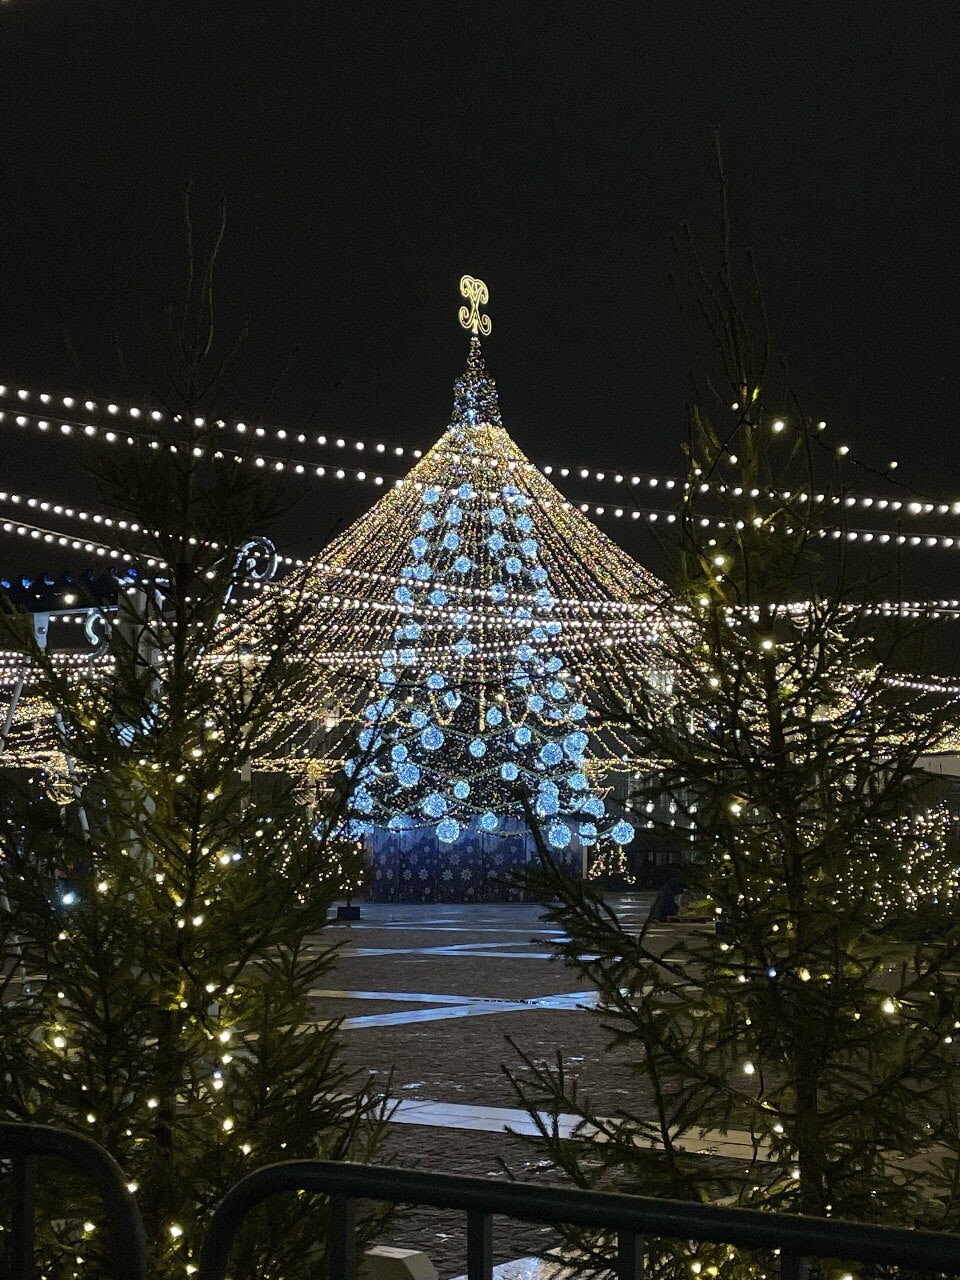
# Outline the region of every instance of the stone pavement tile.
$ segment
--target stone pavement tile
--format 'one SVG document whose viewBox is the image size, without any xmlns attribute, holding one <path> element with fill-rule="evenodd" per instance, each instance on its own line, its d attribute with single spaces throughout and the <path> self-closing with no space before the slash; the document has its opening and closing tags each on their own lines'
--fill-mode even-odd
<svg viewBox="0 0 960 1280">
<path fill-rule="evenodd" d="M 636 1082 L 631 1077 L 623 1054 L 607 1052 L 608 1035 L 596 1017 L 580 1010 L 527 1007 L 478 1017 L 351 1030 L 342 1039 L 343 1056 L 350 1065 L 365 1071 L 374 1070 L 381 1079 L 393 1069 L 394 1087 L 417 1085 L 415 1093 L 438 1101 L 493 1106 L 515 1106 L 515 1098 L 501 1067 L 507 1062 L 522 1079 L 527 1070 L 506 1039 L 508 1035 L 535 1060 L 552 1062 L 559 1050 L 567 1072 L 576 1076 L 598 1108 L 610 1113 L 624 1106 L 644 1106 Z"/>
</svg>

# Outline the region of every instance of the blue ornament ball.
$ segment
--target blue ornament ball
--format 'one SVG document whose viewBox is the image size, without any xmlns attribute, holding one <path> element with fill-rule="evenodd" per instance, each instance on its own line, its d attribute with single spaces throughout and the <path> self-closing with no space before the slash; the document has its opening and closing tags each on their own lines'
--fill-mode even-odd
<svg viewBox="0 0 960 1280">
<path fill-rule="evenodd" d="M 458 839 L 460 832 L 460 825 L 454 818 L 446 817 L 438 823 L 436 830 L 438 838 L 442 843 L 452 844 Z"/>
<path fill-rule="evenodd" d="M 571 838 L 571 833 L 569 828 L 564 822 L 554 822 L 548 830 L 548 842 L 553 848 L 560 849 L 566 848 L 570 844 Z"/>
</svg>

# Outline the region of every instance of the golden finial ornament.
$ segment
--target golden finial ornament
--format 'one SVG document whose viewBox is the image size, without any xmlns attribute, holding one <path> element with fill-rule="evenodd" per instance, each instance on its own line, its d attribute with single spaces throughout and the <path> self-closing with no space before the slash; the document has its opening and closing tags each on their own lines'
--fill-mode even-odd
<svg viewBox="0 0 960 1280">
<path fill-rule="evenodd" d="M 459 321 L 462 327 L 471 331 L 474 336 L 489 336 L 492 330 L 492 322 L 488 316 L 480 314 L 480 307 L 489 304 L 489 289 L 483 281 L 464 274 L 459 285 L 461 295 L 469 301 L 469 306 L 462 306 L 459 310 Z"/>
</svg>

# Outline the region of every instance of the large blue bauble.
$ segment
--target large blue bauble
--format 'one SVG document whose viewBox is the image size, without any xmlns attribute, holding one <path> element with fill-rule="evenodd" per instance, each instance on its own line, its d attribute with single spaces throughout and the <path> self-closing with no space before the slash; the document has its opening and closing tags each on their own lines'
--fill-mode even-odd
<svg viewBox="0 0 960 1280">
<path fill-rule="evenodd" d="M 505 511 L 500 507 L 493 507 L 486 512 L 487 518 L 492 525 L 499 526 L 505 523 L 507 517 Z"/>
<path fill-rule="evenodd" d="M 410 723 L 412 727 L 417 729 L 425 727 L 429 722 L 429 717 L 427 713 L 421 709 L 415 709 L 410 716 Z"/>
<path fill-rule="evenodd" d="M 451 504 L 447 509 L 444 516 L 446 523 L 453 525 L 457 525 L 461 523 L 463 514 L 462 509 L 455 504 Z"/>
<path fill-rule="evenodd" d="M 634 839 L 635 833 L 635 828 L 628 822 L 622 819 L 615 824 L 610 833 L 613 840 L 621 846 L 629 843 Z"/>
<path fill-rule="evenodd" d="M 460 826 L 458 822 L 450 817 L 445 817 L 436 827 L 438 839 L 443 843 L 452 843 L 456 841 L 460 833 Z"/>
<path fill-rule="evenodd" d="M 433 690 L 438 690 L 444 688 L 446 683 L 445 677 L 442 673 L 434 672 L 427 677 L 426 683 L 427 687 Z"/>
<path fill-rule="evenodd" d="M 481 738 L 475 738 L 469 745 L 468 749 L 471 755 L 475 758 L 482 758 L 486 753 L 487 747 Z"/>
<path fill-rule="evenodd" d="M 479 825 L 482 830 L 486 832 L 491 832 L 497 829 L 498 823 L 498 818 L 496 814 L 491 811 L 487 811 L 479 818 Z"/>
<path fill-rule="evenodd" d="M 442 590 L 437 588 L 429 593 L 428 598 L 429 602 L 436 607 L 440 607 L 447 603 L 447 594 Z"/>
<path fill-rule="evenodd" d="M 430 486 L 424 491 L 422 500 L 424 504 L 431 505 L 437 502 L 440 497 L 440 490 L 434 486 Z"/>
<path fill-rule="evenodd" d="M 421 808 L 425 815 L 434 818 L 438 818 L 444 815 L 447 811 L 447 803 L 443 796 L 438 793 L 434 792 L 425 797 L 421 804 Z"/>
<path fill-rule="evenodd" d="M 564 822 L 554 822 L 548 830 L 548 841 L 553 848 L 561 849 L 566 847 L 570 844 L 571 838 L 571 834 L 570 830 Z"/>
<path fill-rule="evenodd" d="M 491 726 L 498 726 L 503 721 L 503 712 L 497 707 L 489 707 L 485 714 L 486 723 Z"/>
<path fill-rule="evenodd" d="M 541 794 L 536 803 L 536 811 L 539 817 L 547 817 L 555 815 L 559 810 L 559 802 L 556 796 L 552 794 Z"/>
<path fill-rule="evenodd" d="M 462 801 L 467 799 L 470 794 L 470 786 L 465 780 L 461 779 L 454 783 L 452 790 L 455 798 Z"/>
<path fill-rule="evenodd" d="M 450 531 L 444 536 L 442 546 L 449 551 L 456 551 L 459 547 L 460 543 L 460 539 L 457 533 Z"/>
<path fill-rule="evenodd" d="M 556 742 L 546 742 L 539 752 L 539 757 L 545 766 L 551 767 L 560 763 L 563 758 L 563 753 L 561 748 Z"/>
<path fill-rule="evenodd" d="M 519 775 L 519 771 L 516 765 L 511 762 L 507 762 L 501 766 L 500 774 L 502 779 L 506 781 L 515 781 Z"/>
<path fill-rule="evenodd" d="M 439 749 L 443 744 L 444 740 L 444 736 L 440 729 L 435 726 L 430 726 L 421 733 L 419 739 L 421 746 L 426 750 L 434 751 Z"/>
<path fill-rule="evenodd" d="M 421 517 L 419 523 L 419 529 L 425 532 L 434 529 L 437 523 L 435 515 L 431 512 L 425 512 Z"/>
<path fill-rule="evenodd" d="M 473 563 L 469 557 L 465 555 L 460 555 L 454 562 L 453 567 L 456 572 L 461 574 L 465 574 L 469 572 L 473 566 Z"/>
<path fill-rule="evenodd" d="M 421 776 L 421 772 L 418 766 L 410 762 L 406 762 L 397 769 L 396 775 L 401 786 L 409 788 L 415 786 L 419 781 Z"/>
<path fill-rule="evenodd" d="M 470 483 L 466 482 L 461 484 L 458 490 L 458 497 L 467 502 L 476 496 L 476 491 Z"/>
<path fill-rule="evenodd" d="M 524 746 L 530 743 L 532 736 L 531 730 L 526 726 L 521 726 L 515 731 L 514 740 L 519 746 Z"/>
</svg>

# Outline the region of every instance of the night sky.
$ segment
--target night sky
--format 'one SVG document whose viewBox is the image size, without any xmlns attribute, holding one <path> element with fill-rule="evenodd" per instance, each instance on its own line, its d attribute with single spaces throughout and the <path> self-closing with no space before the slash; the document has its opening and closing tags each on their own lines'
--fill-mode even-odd
<svg viewBox="0 0 960 1280">
<path fill-rule="evenodd" d="M 456 323 L 458 277 L 466 271 L 489 282 L 494 333 L 485 346 L 508 428 L 532 459 L 677 472 L 690 356 L 667 285 L 669 238 L 687 218 L 708 236 L 717 214 L 711 131 L 722 129 L 737 242 L 756 252 L 778 348 L 784 352 L 805 406 L 870 463 L 900 459 L 900 479 L 925 491 L 960 497 L 958 155 L 960 14 L 954 4 L 635 2 L 612 0 L 279 3 L 275 0 L 6 0 L 0 13 L 0 381 L 50 391 L 122 394 L 109 336 L 118 327 L 135 355 L 142 314 L 155 315 L 176 293 L 181 267 L 181 191 L 192 180 L 199 222 L 210 225 L 224 196 L 231 223 L 219 287 L 224 325 L 252 316 L 242 389 L 266 388 L 297 354 L 270 410 L 271 421 L 428 446 L 448 422 L 452 381 L 463 366 L 467 339 Z M 0 487 L 24 486 L 45 497 L 85 495 L 68 451 L 4 429 Z M 289 550 L 317 549 L 336 521 L 358 514 L 376 495 L 367 487 L 309 490 Z M 9 571 L 26 562 L 25 546 L 2 541 L 0 563 Z M 960 582 L 957 552 L 936 559 L 936 574 Z M 635 526 L 621 540 L 644 555 Z"/>
</svg>

